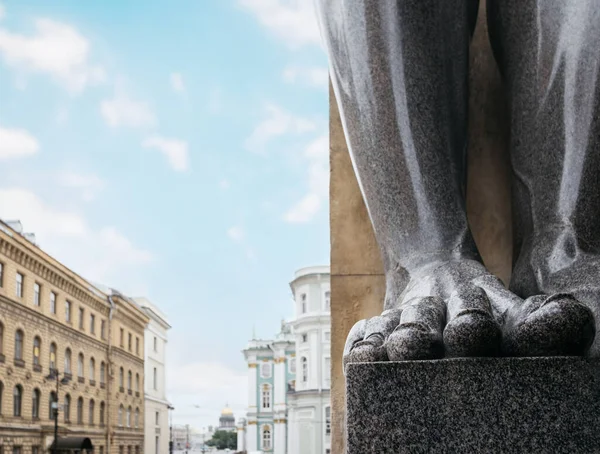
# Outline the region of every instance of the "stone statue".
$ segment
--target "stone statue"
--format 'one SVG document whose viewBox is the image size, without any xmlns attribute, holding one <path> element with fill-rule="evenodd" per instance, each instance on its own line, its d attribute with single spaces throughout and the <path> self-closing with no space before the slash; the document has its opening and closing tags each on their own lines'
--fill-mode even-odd
<svg viewBox="0 0 600 454">
<path fill-rule="evenodd" d="M 488 0 L 487 12 L 491 44 L 502 76 L 510 112 L 513 213 L 515 228 L 515 261 L 509 290 L 484 267 L 470 231 L 465 212 L 469 45 L 477 17 L 479 0 L 317 0 L 318 19 L 330 58 L 331 76 L 352 160 L 382 254 L 386 279 L 384 310 L 380 316 L 358 322 L 349 333 L 344 354 L 344 362 L 394 361 L 476 356 L 600 355 L 600 336 L 594 337 L 600 323 L 600 0 Z"/>
</svg>

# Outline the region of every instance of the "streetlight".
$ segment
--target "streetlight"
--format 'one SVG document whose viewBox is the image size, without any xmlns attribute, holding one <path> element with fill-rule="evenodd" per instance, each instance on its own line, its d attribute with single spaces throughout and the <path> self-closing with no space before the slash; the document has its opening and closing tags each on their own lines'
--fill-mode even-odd
<svg viewBox="0 0 600 454">
<path fill-rule="evenodd" d="M 58 425 L 59 403 L 59 383 L 65 385 L 69 383 L 70 379 L 67 377 L 63 377 L 62 380 L 59 380 L 59 376 L 60 374 L 57 369 L 51 369 L 51 373 L 45 378 L 48 380 L 56 380 L 56 390 L 55 399 L 52 405 L 54 420 L 54 443 L 53 454 L 58 454 Z"/>
</svg>

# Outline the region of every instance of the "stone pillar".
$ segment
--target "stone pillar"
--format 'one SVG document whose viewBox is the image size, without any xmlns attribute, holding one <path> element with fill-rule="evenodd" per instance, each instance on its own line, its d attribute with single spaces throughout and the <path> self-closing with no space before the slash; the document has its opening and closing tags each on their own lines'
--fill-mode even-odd
<svg viewBox="0 0 600 454">
<path fill-rule="evenodd" d="M 275 419 L 274 422 L 274 449 L 273 454 L 286 454 L 286 419 Z"/>
<path fill-rule="evenodd" d="M 246 439 L 246 443 L 247 451 L 249 452 L 258 451 L 258 429 L 257 422 L 256 418 L 248 418 L 247 427 Z"/>
<path fill-rule="evenodd" d="M 248 412 L 257 412 L 257 376 L 258 366 L 255 360 L 250 360 L 249 364 L 248 373 Z"/>
<path fill-rule="evenodd" d="M 246 427 L 245 423 L 239 423 L 237 429 L 237 451 L 246 451 Z"/>
<path fill-rule="evenodd" d="M 274 400 L 273 405 L 274 403 L 273 411 L 277 413 L 282 411 L 285 412 L 286 404 L 286 394 L 287 388 L 286 377 L 286 373 L 285 350 L 275 351 L 274 368 L 274 394 L 273 398 Z"/>
<path fill-rule="evenodd" d="M 334 95 L 330 90 L 330 161 L 331 165 L 330 190 L 331 286 L 332 296 L 331 307 L 332 329 L 331 359 L 332 363 L 332 454 L 343 454 L 345 449 L 344 421 L 345 417 L 345 383 L 342 367 L 342 353 L 347 334 L 355 321 L 380 314 L 385 290 L 379 251 L 373 235 L 371 224 L 352 168 Z M 510 216 L 510 196 L 508 182 L 507 130 L 500 79 L 489 45 L 485 15 L 485 1 L 481 1 L 477 26 L 471 47 L 469 166 L 467 208 L 470 224 L 486 266 L 506 283 L 510 277 L 512 250 L 512 236 Z"/>
</svg>

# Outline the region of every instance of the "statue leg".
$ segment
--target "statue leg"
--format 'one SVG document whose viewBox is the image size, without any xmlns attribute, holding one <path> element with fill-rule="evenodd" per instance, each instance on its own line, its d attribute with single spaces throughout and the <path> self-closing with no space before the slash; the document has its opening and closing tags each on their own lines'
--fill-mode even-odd
<svg viewBox="0 0 600 454">
<path fill-rule="evenodd" d="M 504 288 L 500 280 L 491 275 L 482 264 L 468 226 L 465 210 L 465 157 L 467 133 L 468 63 L 469 41 L 476 17 L 478 0 L 354 0 L 318 0 L 319 21 L 330 59 L 331 75 L 352 160 L 382 254 L 386 278 L 385 310 L 382 315 L 356 324 L 350 332 L 345 349 L 345 361 L 425 359 L 446 356 L 481 356 L 498 354 L 501 340 L 500 324 L 504 323 L 510 308 L 523 306 L 525 302 Z M 527 319 L 518 321 L 517 335 L 511 336 L 510 353 L 577 354 L 582 350 L 576 332 L 571 343 L 566 345 L 547 342 L 546 333 L 532 329 Z M 555 322 L 551 317 L 543 323 Z"/>
<path fill-rule="evenodd" d="M 553 302 L 562 298 L 558 295 L 569 294 L 588 306 L 587 314 L 578 309 L 565 316 L 564 323 L 576 323 L 590 344 L 600 323 L 600 5 L 597 0 L 488 0 L 488 17 L 491 41 L 505 84 L 509 99 L 511 120 L 511 158 L 513 169 L 513 197 L 516 245 L 515 264 L 510 289 L 523 298 L 540 294 L 553 295 Z M 589 352 L 600 357 L 600 335 Z"/>
</svg>

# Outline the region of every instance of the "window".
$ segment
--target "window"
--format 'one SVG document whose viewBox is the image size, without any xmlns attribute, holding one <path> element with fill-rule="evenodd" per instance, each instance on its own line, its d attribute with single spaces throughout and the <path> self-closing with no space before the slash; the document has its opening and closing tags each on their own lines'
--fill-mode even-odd
<svg viewBox="0 0 600 454">
<path fill-rule="evenodd" d="M 301 313 L 303 314 L 307 312 L 307 298 L 306 294 L 302 294 L 301 297 Z"/>
<path fill-rule="evenodd" d="M 22 360 L 23 358 L 23 340 L 24 336 L 23 331 L 19 330 L 17 330 L 15 334 L 15 359 L 18 360 Z"/>
<path fill-rule="evenodd" d="M 305 343 L 307 342 L 307 334 L 302 334 L 302 342 Z"/>
<path fill-rule="evenodd" d="M 324 379 L 324 385 L 325 389 L 330 387 L 331 379 L 331 362 L 330 357 L 325 357 L 324 360 L 324 369 L 323 373 Z"/>
<path fill-rule="evenodd" d="M 90 314 L 90 334 L 96 335 L 95 334 L 95 316 L 94 314 Z"/>
<path fill-rule="evenodd" d="M 0 355 L 2 355 L 3 351 L 3 342 L 4 326 L 1 322 L 0 325 Z"/>
<path fill-rule="evenodd" d="M 56 293 L 52 292 L 50 292 L 50 311 L 52 314 L 56 314 L 57 310 L 56 309 Z"/>
<path fill-rule="evenodd" d="M 158 427 L 159 423 L 159 412 L 155 412 L 155 425 L 157 425 Z"/>
<path fill-rule="evenodd" d="M 153 389 L 156 390 L 157 390 L 157 370 L 156 366 L 153 370 Z"/>
<path fill-rule="evenodd" d="M 325 406 L 325 432 L 326 436 L 330 436 L 331 434 L 331 407 L 327 406 L 326 408 Z"/>
<path fill-rule="evenodd" d="M 120 388 L 123 388 L 124 386 L 124 370 L 122 366 L 119 371 L 119 384 Z"/>
<path fill-rule="evenodd" d="M 66 394 L 65 396 L 63 412 L 64 416 L 64 421 L 68 423 L 69 421 L 70 423 L 70 410 L 71 398 L 69 394 Z"/>
<path fill-rule="evenodd" d="M 20 273 L 16 272 L 16 295 L 19 299 L 23 297 L 23 286 L 24 276 Z"/>
<path fill-rule="evenodd" d="M 101 362 L 100 367 L 100 383 L 103 384 L 105 383 L 105 363 L 103 362 Z"/>
<path fill-rule="evenodd" d="M 66 374 L 71 374 L 71 351 L 68 347 L 65 352 L 64 372 Z"/>
<path fill-rule="evenodd" d="M 2 381 L 0 381 L 0 415 L 2 415 L 2 406 L 3 394 L 4 386 Z"/>
<path fill-rule="evenodd" d="M 272 442 L 272 438 L 271 429 L 269 425 L 265 425 L 264 427 L 263 425 L 262 436 L 262 448 L 263 450 L 267 450 L 271 449 Z"/>
<path fill-rule="evenodd" d="M 124 329 L 122 328 L 120 328 L 120 347 L 124 347 Z"/>
<path fill-rule="evenodd" d="M 13 446 L 12 450 L 12 454 L 22 454 L 22 451 L 21 446 Z"/>
<path fill-rule="evenodd" d="M 139 419 L 140 413 L 139 408 L 136 408 L 135 412 L 135 416 L 134 423 L 135 428 L 138 428 L 139 426 Z"/>
<path fill-rule="evenodd" d="M 131 418 L 132 408 L 130 407 L 128 407 L 126 415 L 126 419 L 127 427 L 131 427 Z"/>
<path fill-rule="evenodd" d="M 81 397 L 79 397 L 77 403 L 77 424 L 82 425 L 83 423 L 83 404 L 84 406 L 83 398 Z"/>
<path fill-rule="evenodd" d="M 90 359 L 89 368 L 89 380 L 94 381 L 95 379 L 95 360 L 93 357 Z"/>
<path fill-rule="evenodd" d="M 132 335 L 130 332 L 128 335 L 128 351 L 131 352 L 132 350 Z"/>
<path fill-rule="evenodd" d="M 306 356 L 301 358 L 302 375 L 302 379 L 303 383 L 306 383 L 308 380 L 308 364 Z"/>
<path fill-rule="evenodd" d="M 49 410 L 48 415 L 50 420 L 54 420 L 54 419 L 56 415 L 54 404 L 58 402 L 56 392 L 52 391 L 49 396 Z"/>
<path fill-rule="evenodd" d="M 22 405 L 23 389 L 21 385 L 16 385 L 13 390 L 13 416 L 18 417 L 22 416 L 21 415 Z"/>
<path fill-rule="evenodd" d="M 84 330 L 84 309 L 80 307 L 79 310 L 79 328 L 80 330 Z"/>
<path fill-rule="evenodd" d="M 89 410 L 88 415 L 89 425 L 93 425 L 94 423 L 94 419 L 95 403 L 93 399 L 92 398 L 89 402 Z"/>
<path fill-rule="evenodd" d="M 139 355 L 139 339 L 140 338 L 136 337 L 136 354 Z"/>
<path fill-rule="evenodd" d="M 156 353 L 158 350 L 158 348 L 157 337 L 154 337 L 153 342 L 153 348 Z"/>
<path fill-rule="evenodd" d="M 266 362 L 261 365 L 261 377 L 264 378 L 270 378 L 272 374 L 272 368 L 271 363 L 267 362 Z"/>
<path fill-rule="evenodd" d="M 35 283 L 34 284 L 34 305 L 39 307 L 40 305 L 40 286 L 37 282 Z"/>
<path fill-rule="evenodd" d="M 118 424 L 121 428 L 123 425 L 123 413 L 124 409 L 123 405 L 121 405 L 119 406 L 118 415 Z"/>
<path fill-rule="evenodd" d="M 78 356 L 78 377 L 83 378 L 84 376 L 84 356 L 81 352 Z"/>
<path fill-rule="evenodd" d="M 132 373 L 130 370 L 128 373 L 127 386 L 127 388 L 130 392 L 132 389 Z"/>
<path fill-rule="evenodd" d="M 105 411 L 105 406 L 104 402 L 101 402 L 100 405 L 99 418 L 99 422 L 102 427 L 104 425 Z"/>
<path fill-rule="evenodd" d="M 324 334 L 324 338 L 325 342 L 330 342 L 331 338 L 330 331 L 325 331 Z"/>
<path fill-rule="evenodd" d="M 265 409 L 270 409 L 271 407 L 271 389 L 270 385 L 266 384 L 264 384 L 262 388 L 262 408 Z"/>
<path fill-rule="evenodd" d="M 101 337 L 103 340 L 106 339 L 106 327 L 105 320 L 102 320 L 101 323 Z"/>
<path fill-rule="evenodd" d="M 105 447 L 101 446 L 99 448 L 99 454 L 104 454 L 104 448 Z"/>
<path fill-rule="evenodd" d="M 4 265 L 1 261 L 0 263 L 0 288 L 3 287 L 3 269 Z"/>
<path fill-rule="evenodd" d="M 41 448 L 38 446 L 32 446 L 32 454 L 40 454 L 41 452 Z"/>
<path fill-rule="evenodd" d="M 136 373 L 136 392 L 139 392 L 140 390 L 140 378 L 139 374 Z"/>
<path fill-rule="evenodd" d="M 41 340 L 37 335 L 35 338 L 34 336 L 33 349 L 33 363 L 35 366 L 39 366 L 40 364 L 41 341 Z"/>
<path fill-rule="evenodd" d="M 67 299 L 65 302 L 65 315 L 66 321 L 67 323 L 71 323 L 71 304 Z"/>
<path fill-rule="evenodd" d="M 325 311 L 330 311 L 330 299 L 331 301 L 330 295 L 330 291 L 326 291 L 324 295 L 324 299 Z"/>
<path fill-rule="evenodd" d="M 291 358 L 289 363 L 289 367 L 290 373 L 295 374 L 296 372 L 296 358 Z"/>
<path fill-rule="evenodd" d="M 56 361 L 57 347 L 55 343 L 51 343 L 50 347 L 49 360 L 49 366 L 52 371 L 56 370 L 57 369 L 56 365 Z"/>
</svg>

